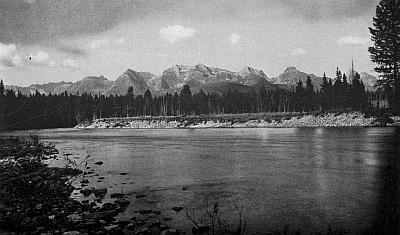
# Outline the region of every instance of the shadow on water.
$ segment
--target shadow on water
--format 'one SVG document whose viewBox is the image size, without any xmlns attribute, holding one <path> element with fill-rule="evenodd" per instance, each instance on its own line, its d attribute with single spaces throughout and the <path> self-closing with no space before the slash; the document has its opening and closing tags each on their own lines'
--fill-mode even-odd
<svg viewBox="0 0 400 235">
<path fill-rule="evenodd" d="M 400 234 L 399 226 L 400 227 L 399 207 L 400 199 L 399 194 L 400 180 L 399 176 L 400 170 L 400 128 L 396 128 L 392 134 L 385 136 L 383 141 L 385 144 L 379 146 L 382 146 L 379 152 L 380 157 L 382 157 L 382 163 L 379 168 L 378 175 L 380 187 L 379 186 L 377 204 L 375 210 L 375 216 L 370 227 L 362 234 L 387 234 L 394 235 Z"/>
</svg>

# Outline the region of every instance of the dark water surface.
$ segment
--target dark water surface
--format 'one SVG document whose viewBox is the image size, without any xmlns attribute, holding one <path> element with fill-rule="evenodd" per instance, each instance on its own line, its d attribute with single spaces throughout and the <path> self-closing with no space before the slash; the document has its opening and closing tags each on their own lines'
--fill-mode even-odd
<svg viewBox="0 0 400 235">
<path fill-rule="evenodd" d="M 159 219 L 170 217 L 174 219 L 168 225 L 189 230 L 193 224 L 188 221 L 184 212 L 177 213 L 171 210 L 174 205 L 194 209 L 197 222 L 207 217 L 205 211 L 217 203 L 228 223 L 235 224 L 238 219 L 234 204 L 244 207 L 243 212 L 247 219 L 247 233 L 267 232 L 272 229 L 281 229 L 286 225 L 304 232 L 324 230 L 329 226 L 357 231 L 375 228 L 384 228 L 395 235 L 399 228 L 399 182 L 400 130 L 393 128 L 299 128 L 277 129 L 203 129 L 139 130 L 135 129 L 101 130 L 50 129 L 27 132 L 11 132 L 16 135 L 36 132 L 43 140 L 54 142 L 60 151 L 75 154 L 71 156 L 79 163 L 88 155 L 89 166 L 101 175 L 88 177 L 94 187 L 108 187 L 109 193 L 116 192 L 132 193 L 129 199 L 132 203 L 121 218 L 128 219 L 134 216 L 140 217 L 135 211 L 149 209 L 163 211 Z M 148 195 L 141 200 L 134 197 L 139 194 Z M 98 161 L 104 161 L 103 165 L 94 165 Z M 62 160 L 51 164 L 62 165 Z M 106 178 L 97 182 L 99 176 Z"/>
</svg>

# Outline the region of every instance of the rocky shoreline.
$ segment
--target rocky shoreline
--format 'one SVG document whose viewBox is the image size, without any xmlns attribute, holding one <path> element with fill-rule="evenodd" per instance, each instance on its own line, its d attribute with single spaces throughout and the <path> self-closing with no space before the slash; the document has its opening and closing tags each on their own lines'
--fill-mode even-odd
<svg viewBox="0 0 400 235">
<path fill-rule="evenodd" d="M 1 137 L 0 142 L 0 234 L 59 234 L 68 235 L 91 234 L 178 234 L 178 231 L 162 224 L 160 221 L 146 221 L 137 219 L 133 217 L 129 220 L 116 220 L 118 214 L 124 211 L 130 203 L 123 193 L 108 195 L 111 200 L 103 201 L 107 192 L 107 188 L 96 189 L 88 186 L 88 180 L 83 176 L 94 173 L 93 171 L 87 172 L 77 169 L 75 163 L 69 158 L 69 154 L 62 154 L 66 163 L 66 168 L 50 167 L 45 163 L 61 157 L 53 144 L 40 142 L 37 137 L 27 140 L 16 137 Z M 78 200 L 71 198 L 71 194 L 78 192 L 84 200 Z M 73 182 L 77 183 L 78 180 L 79 187 L 74 187 Z M 160 213 L 151 211 L 149 214 Z M 91 169 L 85 164 L 85 169 Z"/>
<path fill-rule="evenodd" d="M 97 119 L 90 122 L 84 122 L 79 124 L 74 128 L 83 129 L 118 129 L 122 128 L 131 129 L 164 129 L 187 128 L 284 128 L 307 127 L 340 127 L 363 126 L 383 126 L 400 125 L 400 117 L 390 117 L 386 115 L 379 117 L 368 117 L 364 114 L 359 112 L 351 112 L 349 113 L 331 113 L 315 115 L 307 115 L 287 116 L 275 118 L 262 118 L 243 120 L 232 118 L 218 118 L 196 117 L 175 117 L 133 118 L 117 118 Z"/>
</svg>

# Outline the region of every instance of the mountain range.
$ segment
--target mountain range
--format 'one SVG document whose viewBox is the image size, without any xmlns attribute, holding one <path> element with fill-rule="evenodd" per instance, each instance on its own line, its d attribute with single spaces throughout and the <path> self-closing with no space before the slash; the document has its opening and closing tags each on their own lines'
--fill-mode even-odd
<svg viewBox="0 0 400 235">
<path fill-rule="evenodd" d="M 31 94 L 37 91 L 43 94 L 59 94 L 65 92 L 73 94 L 81 94 L 86 93 L 110 95 L 124 95 L 132 85 L 134 94 L 143 94 L 148 88 L 153 94 L 160 95 L 168 92 L 170 93 L 179 92 L 185 84 L 189 85 L 193 93 L 203 90 L 206 93 L 216 92 L 221 93 L 229 89 L 243 91 L 250 91 L 256 89 L 264 88 L 268 90 L 275 90 L 279 88 L 294 89 L 300 79 L 305 86 L 307 77 L 310 77 L 315 88 L 319 89 L 322 82 L 322 77 L 300 71 L 293 67 L 289 67 L 281 74 L 275 78 L 270 78 L 262 71 L 246 66 L 238 72 L 234 72 L 223 69 L 213 67 L 209 67 L 201 63 L 193 66 L 185 65 L 176 65 L 167 69 L 160 76 L 147 72 L 139 72 L 129 69 L 126 71 L 114 81 L 108 79 L 103 76 L 92 76 L 86 77 L 74 83 L 70 82 L 47 83 L 42 85 L 36 84 L 28 87 L 10 86 L 5 85 L 7 89 L 11 89 L 22 94 Z M 363 72 L 360 74 L 367 90 L 373 90 L 377 78 L 367 73 Z"/>
</svg>

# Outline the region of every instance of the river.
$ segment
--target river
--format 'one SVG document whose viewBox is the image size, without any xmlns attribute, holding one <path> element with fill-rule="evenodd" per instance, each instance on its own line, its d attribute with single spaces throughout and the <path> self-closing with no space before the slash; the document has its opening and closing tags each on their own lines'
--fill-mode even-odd
<svg viewBox="0 0 400 235">
<path fill-rule="evenodd" d="M 100 129 L 88 130 L 66 129 L 54 129 L 4 133 L 16 135 L 38 134 L 42 140 L 54 142 L 61 153 L 71 153 L 70 158 L 78 163 L 83 162 L 86 156 L 88 166 L 100 175 L 91 174 L 88 178 L 90 182 L 89 186 L 108 188 L 109 193 L 120 192 L 131 194 L 128 199 L 132 202 L 126 211 L 120 215 L 120 219 L 128 219 L 133 216 L 142 217 L 136 212 L 144 209 L 159 210 L 163 214 L 153 219 L 172 218 L 167 224 L 188 231 L 194 225 L 188 220 L 184 210 L 178 213 L 170 209 L 175 206 L 187 208 L 190 213 L 194 212 L 196 222 L 207 222 L 206 210 L 218 204 L 221 215 L 231 227 L 237 226 L 238 215 L 234 206 L 243 207 L 243 215 L 247 220 L 246 233 L 262 233 L 270 230 L 281 229 L 285 226 L 305 232 L 314 231 L 325 231 L 328 226 L 355 231 L 362 231 L 370 227 L 386 227 L 391 231 L 399 231 L 399 182 L 400 130 L 395 128 L 381 128 L 343 127 L 345 128 L 215 129 Z M 59 160 L 50 164 L 62 166 L 66 162 Z M 143 198 L 135 198 L 138 194 L 147 195 Z M 101 165 L 93 164 L 99 161 L 105 162 Z"/>
</svg>

